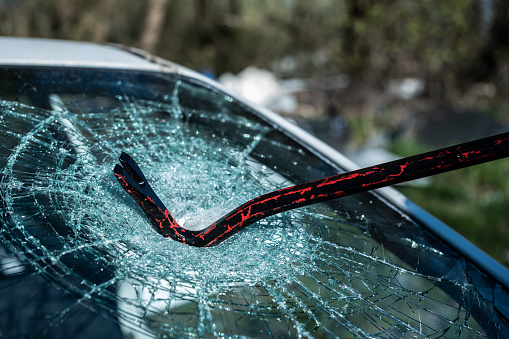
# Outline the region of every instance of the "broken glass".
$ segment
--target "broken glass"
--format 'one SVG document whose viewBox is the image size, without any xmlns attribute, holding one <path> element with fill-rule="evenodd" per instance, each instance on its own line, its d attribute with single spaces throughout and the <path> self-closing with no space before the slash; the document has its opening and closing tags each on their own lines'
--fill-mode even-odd
<svg viewBox="0 0 509 339">
<path fill-rule="evenodd" d="M 195 248 L 162 237 L 152 229 L 144 213 L 116 182 L 112 170 L 122 150 L 134 156 L 155 191 L 183 227 L 196 230 L 205 227 L 236 206 L 260 194 L 344 171 L 325 157 L 299 143 L 254 110 L 209 85 L 184 76 L 145 72 L 60 68 L 7 68 L 0 70 L 0 209 L 1 215 L 0 244 L 0 337 L 36 336 L 107 337 L 344 337 L 502 337 L 509 333 L 508 291 L 408 216 L 373 193 L 365 193 L 275 215 L 252 225 L 215 248 Z"/>
</svg>

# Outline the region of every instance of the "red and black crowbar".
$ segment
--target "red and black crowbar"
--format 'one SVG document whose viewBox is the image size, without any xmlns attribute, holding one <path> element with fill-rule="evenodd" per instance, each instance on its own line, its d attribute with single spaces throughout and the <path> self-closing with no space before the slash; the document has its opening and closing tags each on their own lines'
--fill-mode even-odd
<svg viewBox="0 0 509 339">
<path fill-rule="evenodd" d="M 249 225 L 266 217 L 285 211 L 329 200 L 396 184 L 503 158 L 509 156 L 509 132 L 506 133 L 393 161 L 292 186 L 257 197 L 236 208 L 203 230 L 197 231 L 188 230 L 178 225 L 168 210 L 154 192 L 140 169 L 131 157 L 123 152 L 119 158 L 120 162 L 114 169 L 114 174 L 121 185 L 139 204 L 157 231 L 162 235 L 192 246 L 202 247 L 215 245 L 230 237 Z"/>
</svg>

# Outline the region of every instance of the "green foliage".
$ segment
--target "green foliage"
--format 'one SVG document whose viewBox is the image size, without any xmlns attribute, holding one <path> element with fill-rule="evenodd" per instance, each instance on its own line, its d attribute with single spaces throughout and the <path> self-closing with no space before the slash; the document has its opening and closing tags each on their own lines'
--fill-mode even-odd
<svg viewBox="0 0 509 339">
<path fill-rule="evenodd" d="M 402 76 L 419 76 L 455 86 L 460 68 L 471 61 L 480 51 L 487 33 L 481 29 L 480 1 L 474 0 L 454 0 L 446 1 L 432 0 L 410 1 L 335 0 L 253 1 L 165 1 L 165 19 L 154 53 L 195 69 L 212 65 L 218 74 L 227 71 L 238 71 L 252 64 L 269 68 L 273 61 L 288 55 L 304 54 L 308 59 L 297 72 L 306 75 L 341 72 L 353 75 L 359 79 L 379 79 L 390 74 Z M 31 1 L 0 1 L 0 34 L 45 37 L 120 43 L 135 46 L 139 44 L 147 18 L 149 2 L 126 0 L 87 1 L 83 0 L 35 0 Z M 312 54 L 319 51 L 327 57 L 326 64 L 315 65 Z M 500 58 L 507 57 L 509 52 L 505 51 Z"/>
</svg>

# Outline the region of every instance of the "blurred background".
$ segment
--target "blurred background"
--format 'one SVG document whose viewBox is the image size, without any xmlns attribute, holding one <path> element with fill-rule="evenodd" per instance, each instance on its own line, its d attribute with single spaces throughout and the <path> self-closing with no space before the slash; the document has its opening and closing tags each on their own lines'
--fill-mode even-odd
<svg viewBox="0 0 509 339">
<path fill-rule="evenodd" d="M 231 0 L 211 1 L 203 0 L 181 1 L 159 0 L 0 0 L 0 35 L 80 40 L 101 43 L 118 43 L 137 47 L 205 74 L 253 101 L 270 108 L 298 124 L 364 166 L 506 131 L 509 125 L 509 32 L 509 0 L 423 0 L 415 1 L 393 0 L 269 0 L 247 1 Z M 396 187 L 405 194 L 509 268 L 509 161 L 505 159 Z"/>
</svg>

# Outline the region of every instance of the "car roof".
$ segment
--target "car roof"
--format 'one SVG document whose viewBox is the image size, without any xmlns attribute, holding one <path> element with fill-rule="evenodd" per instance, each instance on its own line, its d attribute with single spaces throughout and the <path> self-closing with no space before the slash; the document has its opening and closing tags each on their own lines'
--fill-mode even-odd
<svg viewBox="0 0 509 339">
<path fill-rule="evenodd" d="M 103 45 L 86 42 L 32 38 L 0 37 L 0 64 L 5 65 L 46 66 L 58 66 L 104 68 L 129 69 L 161 71 L 163 67 L 161 65 L 135 55 L 113 45 Z"/>
</svg>

